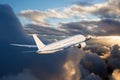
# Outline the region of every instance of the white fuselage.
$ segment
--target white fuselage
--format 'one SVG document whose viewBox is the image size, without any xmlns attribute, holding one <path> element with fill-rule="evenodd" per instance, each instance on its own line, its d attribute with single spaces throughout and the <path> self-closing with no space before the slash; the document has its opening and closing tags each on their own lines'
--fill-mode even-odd
<svg viewBox="0 0 120 80">
<path fill-rule="evenodd" d="M 39 53 L 51 53 L 62 50 L 65 48 L 70 47 L 68 46 L 73 46 L 80 43 L 84 42 L 86 39 L 83 35 L 75 35 L 75 36 L 64 39 L 54 43 L 49 44 L 37 51 Z"/>
</svg>

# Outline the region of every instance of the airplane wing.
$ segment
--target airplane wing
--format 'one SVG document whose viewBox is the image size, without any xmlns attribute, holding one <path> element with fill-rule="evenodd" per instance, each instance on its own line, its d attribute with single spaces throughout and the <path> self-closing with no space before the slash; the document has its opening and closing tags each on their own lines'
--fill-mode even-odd
<svg viewBox="0 0 120 80">
<path fill-rule="evenodd" d="M 54 51 L 59 51 L 73 47 L 83 48 L 87 45 L 86 44 L 85 42 L 80 42 L 82 43 L 78 43 L 66 46 L 62 48 L 58 48 L 57 50 Z"/>
<path fill-rule="evenodd" d="M 18 44 L 10 44 L 10 45 L 22 47 L 34 48 L 38 48 L 37 47 L 36 45 L 30 45 Z"/>
</svg>

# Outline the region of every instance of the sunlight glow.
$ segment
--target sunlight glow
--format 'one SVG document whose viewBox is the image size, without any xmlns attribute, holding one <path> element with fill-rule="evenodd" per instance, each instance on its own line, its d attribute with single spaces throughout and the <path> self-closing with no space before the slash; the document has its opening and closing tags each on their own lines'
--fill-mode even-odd
<svg viewBox="0 0 120 80">
<path fill-rule="evenodd" d="M 93 37 L 91 43 L 97 43 L 103 45 L 110 46 L 108 47 L 115 45 L 116 44 L 120 45 L 120 36 L 99 36 L 97 37 Z"/>
</svg>

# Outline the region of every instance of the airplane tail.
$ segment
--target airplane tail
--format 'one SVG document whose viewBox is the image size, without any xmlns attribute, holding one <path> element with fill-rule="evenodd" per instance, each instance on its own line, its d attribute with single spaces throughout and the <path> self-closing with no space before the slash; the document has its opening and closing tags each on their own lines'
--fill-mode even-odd
<svg viewBox="0 0 120 80">
<path fill-rule="evenodd" d="M 44 47 L 45 47 L 45 44 L 38 38 L 36 34 L 33 34 L 33 37 L 37 46 L 39 50 Z"/>
</svg>

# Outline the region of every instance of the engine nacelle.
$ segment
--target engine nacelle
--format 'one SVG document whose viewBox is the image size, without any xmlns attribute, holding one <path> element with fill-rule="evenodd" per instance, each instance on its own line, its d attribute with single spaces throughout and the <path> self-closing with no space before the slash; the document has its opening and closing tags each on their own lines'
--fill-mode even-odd
<svg viewBox="0 0 120 80">
<path fill-rule="evenodd" d="M 82 48 L 86 47 L 86 43 L 84 42 L 81 43 L 76 45 L 78 48 Z"/>
</svg>

